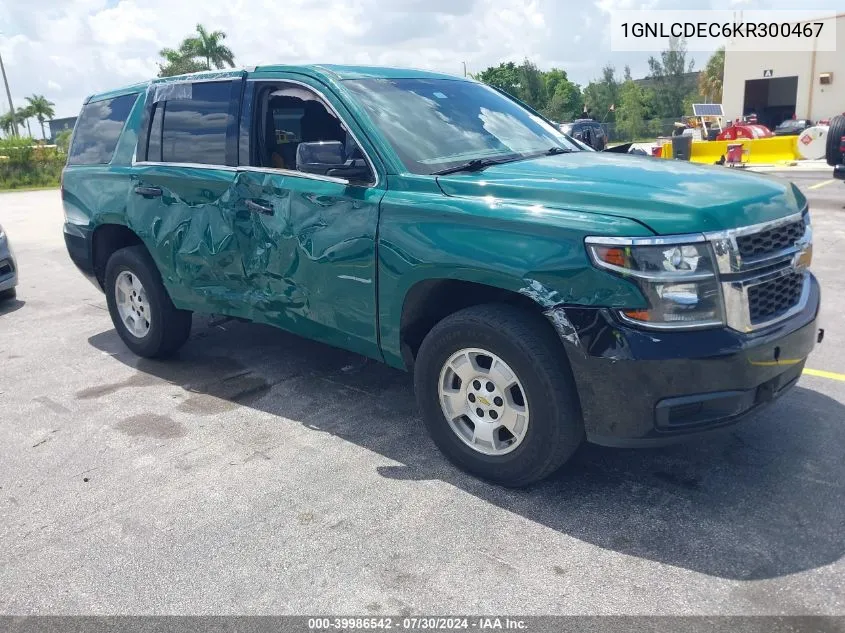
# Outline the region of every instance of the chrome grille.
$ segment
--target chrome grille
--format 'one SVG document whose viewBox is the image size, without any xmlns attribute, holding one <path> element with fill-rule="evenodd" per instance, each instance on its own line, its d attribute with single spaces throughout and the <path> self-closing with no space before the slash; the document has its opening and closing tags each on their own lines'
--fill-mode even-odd
<svg viewBox="0 0 845 633">
<path fill-rule="evenodd" d="M 808 214 L 804 213 L 760 224 L 704 234 L 713 246 L 725 304 L 725 319 L 728 327 L 741 332 L 749 332 L 775 324 L 800 310 L 809 295 L 810 278 L 801 260 L 812 249 L 812 231 Z"/>
<path fill-rule="evenodd" d="M 738 236 L 736 240 L 738 250 L 741 258 L 754 258 L 770 254 L 791 247 L 804 236 L 805 228 L 803 220 L 799 220 L 755 233 Z"/>
<path fill-rule="evenodd" d="M 750 286 L 748 290 L 748 306 L 752 325 L 770 321 L 786 313 L 798 303 L 802 294 L 804 279 L 804 273 L 791 273 L 770 281 Z"/>
</svg>

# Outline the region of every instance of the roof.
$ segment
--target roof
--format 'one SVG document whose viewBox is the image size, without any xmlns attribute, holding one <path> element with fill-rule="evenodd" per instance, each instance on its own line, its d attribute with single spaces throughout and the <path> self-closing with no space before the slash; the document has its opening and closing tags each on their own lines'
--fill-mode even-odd
<svg viewBox="0 0 845 633">
<path fill-rule="evenodd" d="M 398 78 L 418 78 L 464 80 L 464 78 L 453 75 L 418 69 L 369 66 L 357 66 L 335 65 L 328 64 L 310 67 L 317 71 L 322 70 L 327 71 L 335 75 L 337 79 L 344 80 L 352 79 L 373 78 L 393 79 Z"/>
<path fill-rule="evenodd" d="M 471 81 L 458 76 L 417 69 L 368 66 L 360 66 L 325 64 L 304 65 L 263 65 L 255 67 L 206 71 L 170 77 L 158 78 L 105 92 L 97 93 L 89 97 L 85 102 L 98 101 L 145 90 L 152 83 L 163 83 L 197 77 L 206 80 L 233 76 L 245 71 L 252 72 L 287 72 L 303 74 L 337 80 L 373 78 L 420 78 Z"/>
<path fill-rule="evenodd" d="M 345 80 L 371 78 L 387 79 L 404 78 L 427 78 L 434 79 L 467 80 L 458 76 L 417 69 L 371 66 L 340 65 L 332 64 L 316 64 L 312 65 L 263 65 L 250 69 L 259 72 L 273 71 L 298 73 L 324 77 L 341 81 Z"/>
</svg>

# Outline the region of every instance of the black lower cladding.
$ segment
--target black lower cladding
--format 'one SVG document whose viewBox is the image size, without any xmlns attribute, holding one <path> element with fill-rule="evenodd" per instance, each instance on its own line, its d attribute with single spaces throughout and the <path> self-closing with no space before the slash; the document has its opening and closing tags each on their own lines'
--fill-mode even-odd
<svg viewBox="0 0 845 633">
<path fill-rule="evenodd" d="M 806 305 L 800 312 L 781 322 L 757 332 L 745 334 L 726 328 L 679 332 L 649 331 L 621 323 L 606 309 L 565 308 L 565 313 L 575 332 L 562 332 L 578 389 L 588 438 L 595 443 L 618 446 L 660 444 L 682 436 L 732 424 L 749 412 L 783 394 L 798 378 L 818 336 L 816 320 L 820 303 L 820 292 L 818 282 L 811 275 L 811 291 Z"/>
<path fill-rule="evenodd" d="M 64 224 L 64 237 L 67 250 L 70 258 L 80 271 L 90 280 L 99 286 L 99 283 L 96 278 L 93 259 L 92 238 L 93 233 L 90 229 L 71 224 Z"/>
</svg>

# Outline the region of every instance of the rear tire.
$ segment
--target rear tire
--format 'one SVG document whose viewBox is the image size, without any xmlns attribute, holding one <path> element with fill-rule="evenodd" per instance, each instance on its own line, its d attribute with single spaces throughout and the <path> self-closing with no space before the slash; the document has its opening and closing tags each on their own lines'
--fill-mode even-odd
<svg viewBox="0 0 845 633">
<path fill-rule="evenodd" d="M 584 431 L 575 384 L 562 346 L 550 325 L 542 316 L 506 304 L 486 304 L 462 310 L 444 319 L 429 332 L 421 345 L 414 368 L 415 390 L 424 423 L 435 444 L 457 466 L 477 476 L 505 486 L 521 487 L 543 479 L 564 464 L 584 440 Z M 509 428 L 499 427 L 514 415 L 513 411 L 521 412 L 521 420 Z"/>
<path fill-rule="evenodd" d="M 845 158 L 840 150 L 842 137 L 845 136 L 845 116 L 839 115 L 831 119 L 826 142 L 826 158 L 827 162 L 831 167 L 845 163 Z"/>
<path fill-rule="evenodd" d="M 109 311 L 117 333 L 132 352 L 143 357 L 165 357 L 179 349 L 189 337 L 193 313 L 175 308 L 161 280 L 160 274 L 146 249 L 142 246 L 131 246 L 119 250 L 112 254 L 106 265 L 104 285 Z"/>
<path fill-rule="evenodd" d="M 16 299 L 17 295 L 16 288 L 11 288 L 0 292 L 0 301 L 7 301 Z"/>
</svg>

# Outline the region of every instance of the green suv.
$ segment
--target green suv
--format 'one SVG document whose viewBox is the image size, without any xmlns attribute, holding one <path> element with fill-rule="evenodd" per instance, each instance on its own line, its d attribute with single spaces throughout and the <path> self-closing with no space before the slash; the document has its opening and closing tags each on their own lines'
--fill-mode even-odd
<svg viewBox="0 0 845 633">
<path fill-rule="evenodd" d="M 128 347 L 143 357 L 173 354 L 189 337 L 193 312 L 214 313 L 267 324 L 412 371 L 420 410 L 431 437 L 450 460 L 478 476 L 514 487 L 542 479 L 565 462 L 584 439 L 606 445 L 653 445 L 731 424 L 794 385 L 816 340 L 820 290 L 808 268 L 813 240 L 806 200 L 795 186 L 757 175 L 648 157 L 585 151 L 542 116 L 504 93 L 470 80 L 421 71 L 339 66 L 265 66 L 160 79 L 88 98 L 79 116 L 62 185 L 67 250 L 78 267 L 104 290 L 115 329 Z"/>
</svg>

